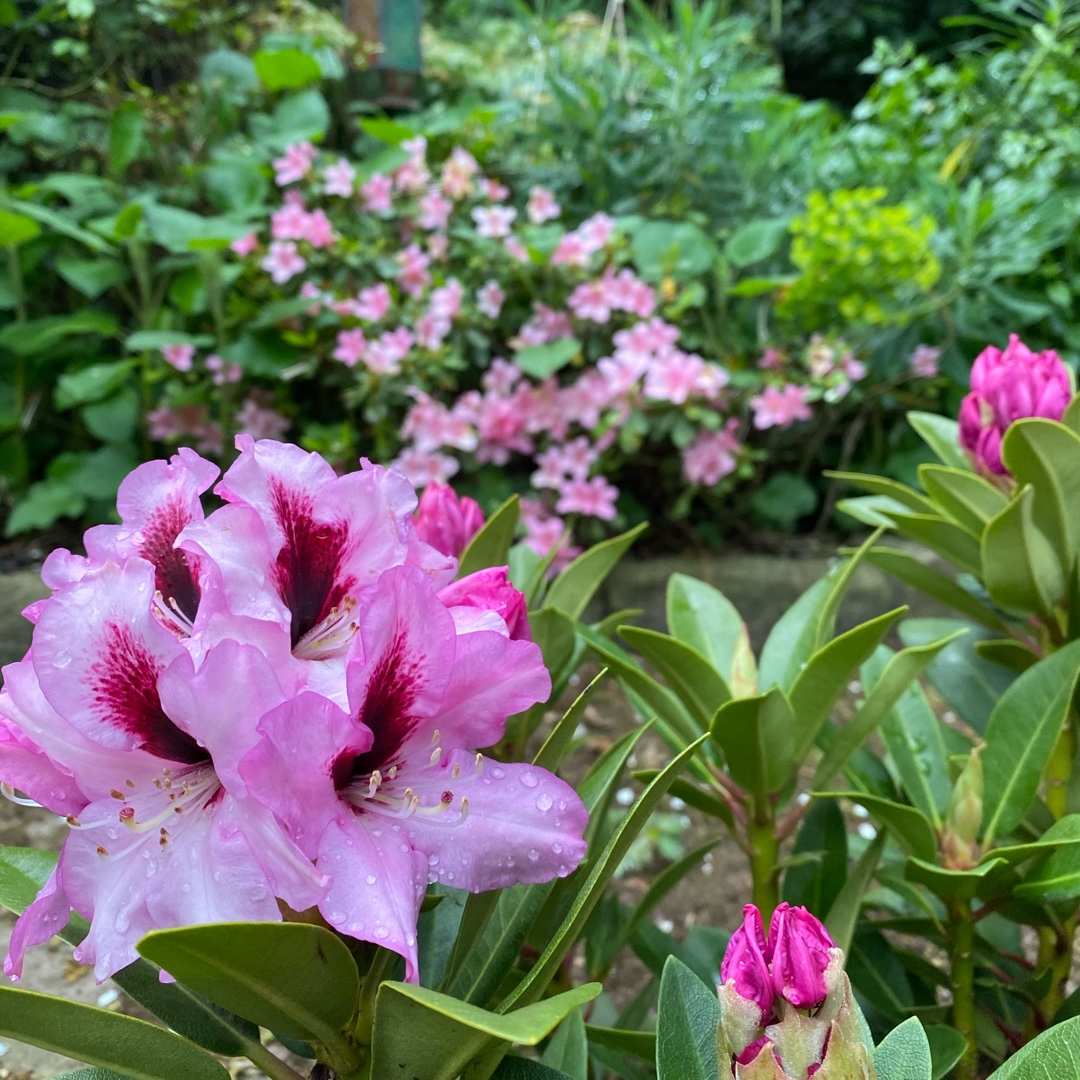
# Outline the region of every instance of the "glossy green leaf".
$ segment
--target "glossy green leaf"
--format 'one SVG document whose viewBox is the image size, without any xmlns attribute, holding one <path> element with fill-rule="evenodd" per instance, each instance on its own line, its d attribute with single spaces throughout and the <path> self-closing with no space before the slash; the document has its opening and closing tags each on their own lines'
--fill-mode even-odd
<svg viewBox="0 0 1080 1080">
<path fill-rule="evenodd" d="M 936 510 L 932 502 L 923 495 L 912 488 L 895 480 L 875 475 L 825 470 L 824 476 L 854 485 L 872 495 L 886 498 L 917 513 L 934 514 Z"/>
<path fill-rule="evenodd" d="M 311 924 L 258 922 L 213 924 L 154 931 L 138 943 L 139 952 L 212 1001 L 269 1029 L 336 1049 L 342 1041 L 339 1033 L 353 1020 L 359 992 L 359 979 L 354 959 L 340 938 L 323 928 Z"/>
<path fill-rule="evenodd" d="M 653 664 L 697 721 L 700 729 L 707 730 L 717 710 L 732 698 L 731 691 L 723 676 L 706 660 L 690 646 L 675 638 L 652 630 L 621 625 L 618 632 L 628 644 Z"/>
<path fill-rule="evenodd" d="M 12 199 L 7 204 L 10 209 L 31 218 L 47 228 L 73 239 L 94 250 L 104 254 L 112 254 L 115 249 L 103 238 L 75 224 L 64 215 L 48 207 L 22 200 Z"/>
<path fill-rule="evenodd" d="M 927 818 L 916 808 L 857 791 L 836 791 L 832 792 L 812 792 L 815 797 L 845 798 L 864 807 L 881 826 L 888 828 L 901 847 L 915 856 L 931 863 L 936 858 L 937 844 L 935 833 Z"/>
<path fill-rule="evenodd" d="M 835 900 L 847 875 L 848 860 L 847 829 L 843 814 L 835 800 L 816 800 L 810 807 L 799 828 L 783 880 L 782 899 L 792 905 L 805 907 L 819 918 L 824 918 Z"/>
<path fill-rule="evenodd" d="M 297 89 L 318 81 L 322 73 L 319 63 L 307 53 L 295 48 L 287 48 L 273 51 L 257 50 L 253 58 L 255 70 L 263 84 L 270 90 Z"/>
<path fill-rule="evenodd" d="M 720 1017 L 720 1008 L 715 989 L 705 984 L 685 965 L 675 957 L 668 957 L 661 980 L 657 1020 L 656 1066 L 658 1080 L 716 1080 L 719 1072 L 717 1033 Z"/>
<path fill-rule="evenodd" d="M 790 223 L 788 219 L 760 219 L 747 221 L 735 230 L 724 245 L 724 255 L 732 265 L 741 269 L 770 257 L 780 250 L 788 238 Z"/>
<path fill-rule="evenodd" d="M 905 879 L 927 886 L 939 899 L 948 904 L 956 900 L 971 900 L 977 896 L 987 900 L 1003 894 L 1003 884 L 1016 878 L 1004 860 L 992 859 L 969 870 L 957 870 L 947 869 L 917 857 L 911 857 L 905 865 Z"/>
<path fill-rule="evenodd" d="M 580 618 L 592 597 L 614 567 L 648 525 L 642 524 L 624 533 L 595 545 L 578 556 L 553 582 L 546 597 L 546 604 L 554 607 L 574 619 Z"/>
<path fill-rule="evenodd" d="M 908 422 L 944 465 L 960 469 L 971 470 L 971 465 L 960 445 L 959 436 L 959 426 L 956 420 L 936 414 L 916 411 L 912 411 L 907 414 Z"/>
<path fill-rule="evenodd" d="M 534 1060 L 511 1054 L 507 1054 L 501 1061 L 491 1076 L 491 1080 L 571 1080 L 566 1074 Z"/>
<path fill-rule="evenodd" d="M 1040 418 L 1027 418 L 1010 425 L 1002 442 L 1002 459 L 1019 486 L 1032 485 L 1032 516 L 1035 526 L 1052 544 L 1064 573 L 1075 565 L 1080 554 L 1080 525 L 1075 510 L 1080 498 L 1080 436 L 1063 424 Z"/>
<path fill-rule="evenodd" d="M 790 691 L 790 701 L 794 719 L 794 744 L 792 752 L 796 762 L 801 763 L 809 753 L 837 700 L 858 668 L 874 651 L 898 619 L 908 609 L 898 608 L 852 629 L 829 642 L 812 655 L 796 679 Z"/>
<path fill-rule="evenodd" d="M 108 145 L 108 169 L 113 175 L 119 177 L 136 158 L 143 144 L 145 123 L 142 111 L 137 101 L 130 98 L 121 103 L 112 113 L 109 124 Z"/>
<path fill-rule="evenodd" d="M 379 986 L 374 1017 L 371 1075 L 375 1077 L 422 1077 L 426 1080 L 455 1080 L 480 1054 L 517 1044 L 533 1046 L 540 1042 L 572 1011 L 595 998 L 601 989 L 600 984 L 590 983 L 509 1013 L 497 1014 L 426 988 L 388 980 Z"/>
<path fill-rule="evenodd" d="M 1006 668 L 1018 674 L 1023 672 L 1038 662 L 1039 656 L 1026 646 L 1013 639 L 1009 639 L 975 642 L 975 649 L 978 655 L 990 662 Z"/>
<path fill-rule="evenodd" d="M 656 1055 L 656 1033 L 651 1031 L 636 1031 L 604 1027 L 586 1024 L 586 1032 L 590 1043 L 611 1048 L 631 1055 L 654 1064 Z"/>
<path fill-rule="evenodd" d="M 120 260 L 106 257 L 96 258 L 80 258 L 71 254 L 56 256 L 54 263 L 57 272 L 61 278 L 87 298 L 93 300 L 123 280 L 126 272 L 123 264 Z"/>
<path fill-rule="evenodd" d="M 1080 1076 L 1080 1018 L 1073 1018 L 1049 1028 L 1023 1047 L 991 1075 L 989 1080 L 1065 1080 Z"/>
<path fill-rule="evenodd" d="M 878 1080 L 933 1080 L 933 1067 L 931 1049 L 925 1030 L 917 1017 L 911 1017 L 889 1033 L 875 1049 L 872 1061 Z"/>
<path fill-rule="evenodd" d="M 850 945 L 863 901 L 885 845 L 887 833 L 882 830 L 866 849 L 851 873 L 842 878 L 842 886 L 824 921 L 837 947 L 846 952 Z"/>
<path fill-rule="evenodd" d="M 570 1012 L 555 1031 L 541 1057 L 543 1063 L 575 1080 L 588 1080 L 588 1043 L 585 1024 L 579 1007 Z"/>
<path fill-rule="evenodd" d="M 670 790 L 671 795 L 680 799 L 690 806 L 727 824 L 729 828 L 734 828 L 734 819 L 730 806 L 719 797 L 702 789 L 687 779 L 681 777 L 673 783 Z M 642 783 L 649 783 L 660 771 L 652 768 L 651 770 L 633 770 L 632 777 Z"/>
<path fill-rule="evenodd" d="M 705 582 L 681 573 L 675 573 L 669 578 L 666 596 L 666 614 L 669 633 L 693 648 L 711 664 L 723 677 L 735 696 L 747 696 L 753 693 L 757 677 L 755 660 L 750 647 L 745 623 L 736 608 L 721 592 Z"/>
<path fill-rule="evenodd" d="M 962 1034 L 953 1028 L 940 1024 L 927 1026 L 926 1033 L 930 1045 L 932 1060 L 932 1080 L 942 1080 L 951 1073 L 953 1068 L 963 1055 L 967 1044 Z"/>
<path fill-rule="evenodd" d="M 1036 525 L 1034 519 L 1035 491 L 1029 484 L 988 524 L 982 538 L 983 579 L 991 599 L 1004 610 L 1023 615 L 1037 613 L 1051 618 L 1054 606 L 1065 592 L 1065 580 L 1061 565 L 1049 540 Z"/>
<path fill-rule="evenodd" d="M 995 848 L 991 854 L 1012 860 L 1014 854 L 1024 857 L 1050 851 L 1050 857 L 1025 878 L 1013 892 L 1018 898 L 1043 902 L 1072 901 L 1080 897 L 1080 815 L 1072 814 L 1059 820 L 1034 844 L 1021 845 L 1016 848 Z"/>
<path fill-rule="evenodd" d="M 580 933 L 625 854 L 674 780 L 701 748 L 707 737 L 703 736 L 675 757 L 642 793 L 619 824 L 603 851 L 592 863 L 586 880 L 582 883 L 571 907 L 560 926 L 529 973 L 498 1007 L 502 1013 L 520 1002 L 531 1002 L 539 998 Z"/>
<path fill-rule="evenodd" d="M 23 322 L 9 322 L 0 331 L 0 345 L 20 356 L 32 356 L 44 352 L 68 338 L 86 334 L 91 335 L 112 336 L 117 332 L 118 324 L 114 316 L 90 308 L 70 315 L 47 316 Z"/>
<path fill-rule="evenodd" d="M 984 844 L 988 846 L 994 837 L 1008 835 L 1024 817 L 1036 792 L 1068 713 L 1080 670 L 1080 642 L 1073 642 L 1047 657 L 1018 677 L 1002 696 L 992 714 L 985 733 L 985 748 L 982 758 L 984 785 Z"/>
<path fill-rule="evenodd" d="M 997 847 L 985 852 L 981 861 L 985 861 L 994 858 L 1003 859 L 1014 867 L 1034 857 L 1048 855 L 1061 849 L 1080 845 L 1080 814 L 1069 814 L 1054 822 L 1038 840 L 1013 845 Z"/>
<path fill-rule="evenodd" d="M 16 214 L 0 209 L 0 245 L 17 245 L 32 239 L 39 235 L 41 231 L 39 224 L 34 218 L 24 214 Z"/>
<path fill-rule="evenodd" d="M 229 1074 L 217 1061 L 187 1041 L 153 1024 L 85 1004 L 0 985 L 0 1034 L 64 1055 L 120 1072 L 131 1080 L 227 1080 Z"/>
<path fill-rule="evenodd" d="M 867 694 L 866 699 L 855 715 L 830 741 L 815 772 L 812 786 L 820 788 L 828 784 L 839 770 L 844 766 L 851 755 L 886 718 L 919 673 L 947 644 L 962 632 L 958 631 L 952 635 L 927 645 L 906 649 L 888 659 L 886 665 L 871 685 L 864 684 Z"/>
<path fill-rule="evenodd" d="M 129 361 L 115 361 L 95 364 L 80 370 L 66 372 L 59 377 L 54 394 L 55 406 L 61 410 L 89 403 L 97 402 L 113 394 L 131 378 L 134 365 Z"/>
<path fill-rule="evenodd" d="M 851 497 L 838 500 L 836 506 L 838 511 L 851 517 L 855 520 L 873 528 L 895 530 L 894 513 L 905 511 L 905 505 L 887 496 L 871 496 Z"/>
<path fill-rule="evenodd" d="M 539 611 L 531 613 L 529 618 L 532 641 L 540 647 L 545 665 L 551 673 L 554 683 L 567 664 L 571 662 L 576 649 L 575 625 L 565 614 L 553 608 L 546 607 Z"/>
<path fill-rule="evenodd" d="M 550 771 L 555 771 L 562 759 L 584 715 L 585 710 L 597 687 L 607 674 L 607 668 L 598 673 L 578 696 L 553 729 L 533 759 L 533 764 Z"/>
<path fill-rule="evenodd" d="M 711 727 L 711 737 L 723 750 L 730 774 L 737 784 L 756 796 L 777 791 L 786 783 L 793 768 L 801 761 L 795 757 L 795 718 L 790 704 L 781 689 L 775 686 L 769 691 L 759 696 L 731 700 L 718 710 Z"/>
<path fill-rule="evenodd" d="M 520 498 L 514 494 L 502 504 L 487 520 L 484 525 L 470 540 L 459 560 L 458 579 L 487 568 L 506 566 L 509 552 L 520 515 Z"/>
<path fill-rule="evenodd" d="M 1080 434 L 1080 395 L 1075 395 L 1066 409 L 1061 419 L 1062 423 L 1075 433 Z"/>
<path fill-rule="evenodd" d="M 969 533 L 949 519 L 937 515 L 894 512 L 889 515 L 901 532 L 929 548 L 958 567 L 971 573 L 978 575 L 981 569 L 979 542 Z"/>
<path fill-rule="evenodd" d="M 1005 495 L 996 487 L 977 474 L 967 470 L 925 464 L 918 467 L 920 481 L 939 509 L 944 511 L 975 537 L 980 537 L 986 524 L 1003 509 L 1007 502 Z"/>
</svg>

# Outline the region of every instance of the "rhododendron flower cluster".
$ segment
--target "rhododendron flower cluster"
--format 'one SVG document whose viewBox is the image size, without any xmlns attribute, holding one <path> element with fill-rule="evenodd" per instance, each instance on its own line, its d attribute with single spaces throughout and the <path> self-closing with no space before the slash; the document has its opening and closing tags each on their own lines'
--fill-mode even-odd
<svg viewBox="0 0 1080 1080">
<path fill-rule="evenodd" d="M 820 405 L 842 400 L 867 372 L 843 342 L 815 336 L 798 363 L 788 363 L 784 351 L 770 346 L 759 367 L 704 356 L 688 345 L 658 289 L 635 270 L 632 247 L 620 221 L 601 211 L 567 229 L 554 193 L 535 186 L 521 205 L 460 146 L 441 162 L 430 159 L 426 140 L 415 136 L 400 143 L 406 159 L 390 172 L 369 174 L 337 155 L 321 154 L 308 144 L 291 145 L 273 164 L 281 198 L 265 225 L 231 244 L 245 293 L 259 300 L 263 327 L 275 321 L 268 311 L 283 310 L 277 325 L 300 346 L 301 358 L 284 378 L 316 378 L 320 400 L 334 386 L 355 427 L 419 487 L 475 473 L 488 464 L 510 468 L 531 488 L 536 513 L 523 520 L 531 546 L 548 537 L 558 539 L 583 519 L 613 522 L 620 514 L 619 482 L 643 441 L 657 443 L 659 455 L 679 453 L 684 483 L 707 489 L 728 486 L 754 469 L 747 441 L 755 430 L 786 429 L 812 419 Z M 214 434 L 205 424 L 172 422 L 160 410 L 154 413 L 153 435 L 164 440 L 190 434 L 205 452 L 214 452 Z M 204 374 L 195 351 L 188 345 L 165 354 L 187 387 Z M 233 351 L 219 342 L 215 355 L 267 372 L 260 340 Z M 216 383 L 234 368 L 209 368 L 204 370 Z M 751 367 L 733 382 L 731 367 Z"/>
<path fill-rule="evenodd" d="M 478 751 L 500 741 L 508 717 L 547 699 L 552 685 L 537 645 L 531 642 L 524 600 L 499 567 L 456 579 L 456 554 L 482 521 L 477 506 L 433 487 L 418 512 L 414 489 L 402 473 L 363 461 L 361 470 L 340 476 L 321 456 L 278 442 L 239 436 L 237 459 L 225 474 L 192 450 L 138 467 L 119 488 L 120 523 L 88 530 L 85 556 L 56 550 L 42 571 L 52 595 L 26 609 L 35 631 L 28 656 L 5 669 L 0 704 L 0 784 L 66 817 L 71 827 L 53 875 L 15 926 L 4 971 L 18 978 L 27 948 L 59 932 L 74 909 L 91 923 L 75 955 L 103 979 L 136 959 L 136 941 L 153 929 L 214 921 L 282 919 L 282 907 L 319 917 L 342 934 L 399 952 L 409 980 L 417 980 L 417 916 L 429 881 L 477 891 L 568 875 L 583 858 L 586 809 L 570 787 L 542 768 L 496 760 Z M 212 486 L 224 505 L 206 516 L 200 497 Z M 301 166 L 286 156 L 283 174 Z"/>
</svg>

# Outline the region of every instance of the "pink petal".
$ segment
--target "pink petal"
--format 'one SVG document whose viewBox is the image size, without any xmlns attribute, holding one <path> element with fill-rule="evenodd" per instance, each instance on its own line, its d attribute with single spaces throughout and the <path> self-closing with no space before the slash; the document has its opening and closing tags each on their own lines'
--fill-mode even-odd
<svg viewBox="0 0 1080 1080">
<path fill-rule="evenodd" d="M 13 979 L 21 978 L 25 952 L 29 947 L 46 942 L 63 930 L 69 921 L 72 909 L 61 884 L 60 867 L 58 863 L 34 901 L 29 905 L 18 919 L 10 937 L 8 954 L 5 958 L 3 966 L 4 974 Z"/>
<path fill-rule="evenodd" d="M 57 814 L 64 816 L 79 813 L 88 801 L 69 772 L 62 770 L 38 747 L 33 744 L 5 715 L 15 709 L 7 692 L 0 692 L 0 781 Z"/>
<path fill-rule="evenodd" d="M 330 924 L 341 933 L 391 949 L 406 958 L 406 980 L 418 982 L 416 926 L 421 902 L 426 889 L 427 863 L 423 856 L 406 842 L 402 826 L 379 816 L 348 813 L 332 821 L 322 839 L 318 863 L 320 869 L 331 875 L 332 882 L 320 909 Z"/>
<path fill-rule="evenodd" d="M 572 788 L 553 774 L 532 765 L 485 760 L 477 773 L 476 756 L 456 749 L 432 767 L 407 774 L 407 781 L 421 800 L 421 808 L 406 819 L 403 826 L 413 846 L 427 856 L 430 880 L 474 891 L 508 887 L 521 882 L 540 883 L 572 873 L 587 851 L 583 836 L 588 820 L 586 808 Z M 444 812 L 426 815 L 422 808 L 446 805 Z M 459 799 L 467 799 L 467 815 L 461 820 Z"/>
</svg>

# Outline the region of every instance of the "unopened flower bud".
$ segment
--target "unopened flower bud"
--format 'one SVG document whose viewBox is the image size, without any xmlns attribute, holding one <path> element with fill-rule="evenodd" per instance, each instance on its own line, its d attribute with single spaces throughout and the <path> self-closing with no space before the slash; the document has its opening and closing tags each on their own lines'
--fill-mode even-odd
<svg viewBox="0 0 1080 1080">
<path fill-rule="evenodd" d="M 450 486 L 433 481 L 425 489 L 420 499 L 416 515 L 416 528 L 420 539 L 429 544 L 441 553 L 455 558 L 461 555 L 468 543 L 484 524 L 484 516 L 478 504 L 471 498 L 458 496 Z"/>
<path fill-rule="evenodd" d="M 1053 350 L 1033 354 L 1013 333 L 1004 351 L 989 346 L 975 359 L 970 376 L 971 391 L 962 401 L 959 415 L 960 443 L 981 473 L 991 476 L 1005 476 L 1008 472 L 1001 458 L 1001 442 L 1007 428 L 1016 420 L 1032 417 L 1060 420 L 1073 395 L 1072 374 Z"/>
<path fill-rule="evenodd" d="M 835 944 L 822 923 L 806 909 L 782 903 L 773 914 L 769 934 L 770 957 L 773 987 L 776 993 L 797 1008 L 812 1009 L 822 1004 L 828 993 L 825 977 L 830 958 L 829 951 Z"/>
<path fill-rule="evenodd" d="M 981 828 L 983 815 L 983 770 L 981 760 L 982 747 L 978 746 L 972 751 L 964 768 L 953 787 L 946 812 L 943 845 L 946 866 L 956 869 L 966 869 L 975 865 L 979 857 L 977 839 Z"/>
</svg>

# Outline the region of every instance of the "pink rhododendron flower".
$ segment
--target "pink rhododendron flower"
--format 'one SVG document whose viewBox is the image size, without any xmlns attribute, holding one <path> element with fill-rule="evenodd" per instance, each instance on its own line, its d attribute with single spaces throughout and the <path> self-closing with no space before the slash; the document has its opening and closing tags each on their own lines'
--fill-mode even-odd
<svg viewBox="0 0 1080 1080">
<path fill-rule="evenodd" d="M 241 257 L 245 257 L 253 251 L 258 245 L 258 234 L 255 232 L 250 232 L 244 236 L 232 241 L 229 246 L 234 253 Z"/>
<path fill-rule="evenodd" d="M 308 227 L 309 215 L 302 203 L 290 199 L 271 215 L 271 239 L 276 240 L 298 240 L 304 238 Z"/>
<path fill-rule="evenodd" d="M 521 521 L 526 531 L 524 542 L 542 559 L 547 557 L 553 548 L 558 547 L 558 551 L 552 563 L 553 572 L 558 573 L 563 569 L 581 553 L 581 549 L 570 544 L 569 539 L 569 531 L 563 519 L 549 513 L 538 500 L 522 498 L 521 503 Z"/>
<path fill-rule="evenodd" d="M 484 177 L 480 182 L 480 190 L 484 198 L 491 202 L 504 202 L 511 194 L 509 187 L 493 179 Z"/>
<path fill-rule="evenodd" d="M 768 386 L 758 395 L 751 399 L 750 404 L 754 412 L 753 426 L 757 429 L 762 430 L 773 426 L 786 427 L 795 422 L 811 419 L 812 413 L 807 400 L 807 389 L 791 382 L 780 388 L 772 385 Z"/>
<path fill-rule="evenodd" d="M 348 708 L 308 693 L 260 721 L 261 742 L 246 755 L 240 769 L 251 791 L 277 813 L 308 856 L 333 876 L 320 908 L 328 922 L 344 934 L 390 948 L 406 958 L 406 978 L 417 980 L 416 920 L 428 881 L 479 891 L 523 881 L 540 882 L 570 873 L 584 856 L 585 809 L 571 787 L 540 768 L 487 760 L 473 749 L 501 739 L 507 717 L 547 698 L 551 684 L 535 644 L 513 639 L 498 612 L 444 605 L 427 575 L 409 566 L 385 571 L 359 611 L 358 631 L 347 659 Z"/>
<path fill-rule="evenodd" d="M 398 254 L 396 258 L 401 267 L 397 280 L 402 289 L 409 295 L 415 298 L 420 296 L 432 281 L 428 268 L 430 261 L 429 257 L 414 243 Z"/>
<path fill-rule="evenodd" d="M 561 208 L 556 199 L 554 193 L 547 189 L 539 186 L 534 186 L 530 190 L 527 208 L 527 215 L 531 223 L 538 225 L 557 218 L 561 215 Z"/>
<path fill-rule="evenodd" d="M 388 287 L 383 283 L 361 289 L 357 296 L 357 301 L 354 310 L 355 317 L 374 322 L 384 318 L 391 304 L 392 300 Z"/>
<path fill-rule="evenodd" d="M 511 258 L 520 263 L 527 264 L 531 262 L 531 257 L 525 245 L 515 236 L 511 235 L 506 237 L 503 242 L 504 248 Z"/>
<path fill-rule="evenodd" d="M 456 458 L 434 451 L 426 451 L 413 447 L 406 447 L 392 463 L 392 467 L 401 472 L 415 488 L 422 488 L 434 482 L 446 483 L 460 470 L 460 464 Z"/>
<path fill-rule="evenodd" d="M 389 212 L 392 208 L 392 197 L 394 182 L 390 177 L 379 173 L 374 173 L 360 188 L 364 209 L 373 212 Z"/>
<path fill-rule="evenodd" d="M 407 356 L 415 341 L 414 335 L 405 327 L 400 327 L 395 330 L 384 332 L 379 338 L 368 343 L 365 359 L 367 368 L 378 375 L 396 374 L 400 369 L 401 361 Z"/>
<path fill-rule="evenodd" d="M 757 368 L 764 370 L 779 370 L 784 366 L 785 360 L 783 353 L 772 347 L 766 348 L 757 362 Z"/>
<path fill-rule="evenodd" d="M 668 401 L 677 404 L 684 404 L 696 390 L 704 372 L 704 364 L 701 357 L 673 349 L 656 357 L 647 372 L 644 388 L 645 396 L 654 400 Z"/>
<path fill-rule="evenodd" d="M 178 371 L 185 372 L 192 370 L 195 351 L 195 346 L 188 344 L 164 345 L 161 350 L 163 356 L 167 363 Z"/>
<path fill-rule="evenodd" d="M 301 237 L 316 248 L 328 248 L 332 246 L 335 239 L 331 222 L 323 211 L 319 209 L 308 214 L 303 233 Z"/>
<path fill-rule="evenodd" d="M 248 397 L 235 415 L 236 430 L 249 435 L 254 439 L 282 439 L 292 425 L 292 420 L 262 403 L 253 397 Z"/>
<path fill-rule="evenodd" d="M 285 186 L 300 180 L 304 178 L 310 170 L 317 155 L 317 149 L 309 142 L 288 145 L 283 156 L 274 160 L 272 164 L 275 171 L 275 181 L 278 186 Z"/>
<path fill-rule="evenodd" d="M 599 324 L 606 324 L 611 319 L 611 300 L 604 280 L 584 282 L 576 286 L 567 301 L 567 305 L 576 317 L 583 320 L 589 320 Z"/>
<path fill-rule="evenodd" d="M 482 384 L 486 390 L 501 396 L 509 396 L 520 379 L 522 374 L 520 369 L 517 365 L 498 357 L 493 359 L 489 368 L 482 377 Z"/>
<path fill-rule="evenodd" d="M 513 207 L 495 206 L 475 208 L 471 211 L 478 235 L 485 238 L 501 239 L 509 236 L 512 223 L 518 214 Z"/>
<path fill-rule="evenodd" d="M 343 158 L 335 163 L 326 167 L 323 172 L 323 193 L 330 196 L 350 197 L 352 195 L 356 174 L 355 170 L 351 164 Z"/>
<path fill-rule="evenodd" d="M 938 363 L 943 349 L 925 344 L 919 344 L 913 351 L 909 359 L 908 366 L 913 375 L 924 378 L 932 378 L 937 376 L 939 370 Z"/>
<path fill-rule="evenodd" d="M 485 520 L 482 510 L 476 501 L 467 497 L 459 497 L 453 489 L 444 483 L 436 481 L 427 485 L 420 498 L 416 516 L 417 534 L 422 540 L 447 556 L 458 558 L 474 535 L 482 528 Z"/>
<path fill-rule="evenodd" d="M 1018 419 L 1037 416 L 1059 421 L 1074 394 L 1072 374 L 1053 350 L 1035 354 L 1021 342 L 1018 335 L 1011 334 L 1005 351 L 989 346 L 976 358 L 971 371 L 971 391 L 962 401 L 959 414 L 960 444 L 980 470 L 990 475 L 1006 475 L 1007 471 L 1001 459 L 1001 440 L 1009 426 Z"/>
<path fill-rule="evenodd" d="M 461 607 L 472 608 L 496 614 L 505 624 L 510 640 L 532 640 L 525 597 L 510 581 L 505 567 L 495 567 L 476 572 L 458 580 L 440 590 L 438 594 L 440 601 L 449 608 Z"/>
<path fill-rule="evenodd" d="M 759 1009 L 761 1018 L 767 1018 L 772 1010 L 774 995 L 773 981 L 769 966 L 772 950 L 767 943 L 760 911 L 754 904 L 744 906 L 743 924 L 731 937 L 724 955 L 720 971 L 721 984 L 732 983 L 734 989 L 739 996 L 754 1003 Z"/>
<path fill-rule="evenodd" d="M 456 278 L 450 278 L 444 285 L 432 291 L 429 299 L 430 311 L 439 317 L 451 320 L 457 318 L 460 313 L 464 292 L 464 288 Z"/>
<path fill-rule="evenodd" d="M 416 403 L 409 411 L 402 427 L 402 438 L 413 441 L 420 451 L 429 452 L 445 446 L 467 451 L 473 451 L 477 445 L 477 436 L 469 420 L 460 414 L 447 409 L 442 403 L 421 392 L 415 391 Z"/>
<path fill-rule="evenodd" d="M 496 281 L 488 280 L 477 292 L 477 309 L 485 316 L 492 319 L 497 319 L 501 311 L 506 298 L 505 292 Z"/>
<path fill-rule="evenodd" d="M 551 265 L 567 265 L 575 267 L 585 267 L 592 252 L 578 232 L 574 231 L 565 234 L 559 241 L 550 259 Z"/>
<path fill-rule="evenodd" d="M 828 992 L 825 975 L 830 962 L 830 950 L 835 949 L 835 943 L 821 922 L 803 907 L 792 907 L 784 901 L 774 911 L 769 928 L 769 954 L 773 987 L 778 997 L 783 998 L 799 1009 L 814 1009 L 823 1002 Z"/>
<path fill-rule="evenodd" d="M 431 259 L 437 262 L 444 261 L 447 255 L 449 243 L 448 238 L 445 233 L 436 232 L 429 235 L 427 242 L 427 252 Z"/>
<path fill-rule="evenodd" d="M 597 213 L 585 221 L 579 226 L 578 231 L 591 251 L 598 251 L 606 245 L 614 232 L 615 222 L 613 218 L 604 213 Z"/>
<path fill-rule="evenodd" d="M 409 160 L 394 172 L 394 183 L 399 190 L 413 194 L 423 191 L 429 184 L 432 175 L 426 166 L 426 155 L 427 141 L 421 135 L 402 141 L 401 147 L 409 156 Z"/>
<path fill-rule="evenodd" d="M 451 329 L 451 324 L 449 320 L 429 310 L 416 319 L 415 330 L 416 343 L 422 348 L 434 351 L 440 349 Z"/>
<path fill-rule="evenodd" d="M 447 227 L 454 204 L 438 190 L 435 189 L 424 194 L 419 201 L 419 214 L 417 221 L 420 227 L 427 231 L 444 231 Z"/>
<path fill-rule="evenodd" d="M 275 241 L 270 244 L 269 252 L 260 264 L 261 268 L 269 272 L 275 284 L 282 284 L 305 269 L 307 265 L 306 260 L 298 253 L 295 242 L 289 241 Z"/>
<path fill-rule="evenodd" d="M 619 493 L 618 489 L 609 483 L 601 475 L 588 479 L 570 479 L 563 484 L 556 507 L 559 514 L 576 512 L 610 521 L 616 516 L 615 502 Z"/>
<path fill-rule="evenodd" d="M 469 195 L 473 189 L 472 178 L 479 172 L 479 166 L 474 156 L 459 146 L 455 146 L 450 156 L 444 164 L 441 176 L 441 188 L 452 200 L 460 200 Z"/>
<path fill-rule="evenodd" d="M 243 375 L 243 370 L 239 364 L 227 362 L 220 356 L 216 354 L 209 354 L 205 359 L 205 368 L 212 373 L 212 380 L 216 386 L 239 382 Z"/>
<path fill-rule="evenodd" d="M 738 418 L 731 418 L 720 431 L 700 431 L 690 446 L 685 449 L 682 456 L 684 474 L 689 483 L 705 486 L 712 486 L 735 471 L 739 454 L 742 448 L 735 434 L 738 427 Z"/>
<path fill-rule="evenodd" d="M 368 344 L 361 329 L 352 329 L 339 332 L 337 336 L 337 344 L 332 354 L 333 358 L 340 361 L 348 367 L 353 367 L 364 358 Z"/>
</svg>

